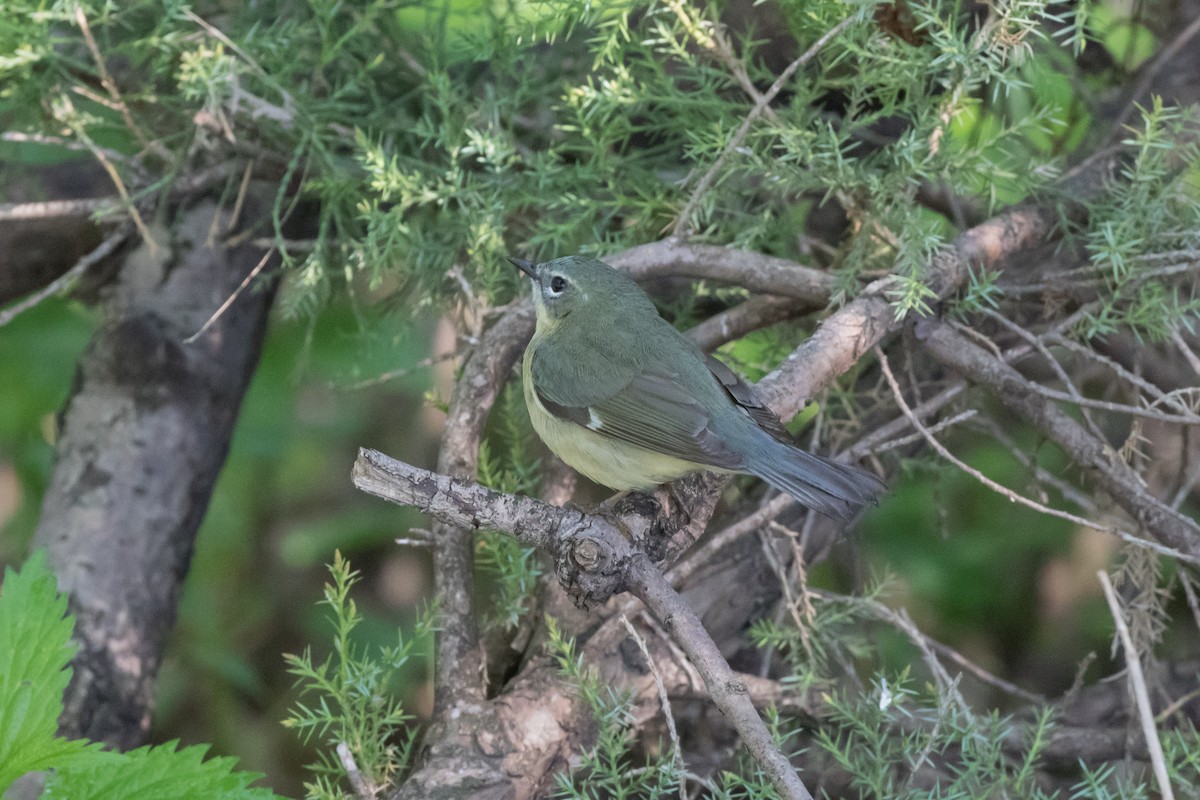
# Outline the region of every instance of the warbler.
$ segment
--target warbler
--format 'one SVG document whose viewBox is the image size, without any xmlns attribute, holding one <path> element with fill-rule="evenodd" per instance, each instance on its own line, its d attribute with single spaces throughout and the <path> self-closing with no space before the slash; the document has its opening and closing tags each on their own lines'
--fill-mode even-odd
<svg viewBox="0 0 1200 800">
<path fill-rule="evenodd" d="M 594 481 L 617 490 L 647 489 L 698 470 L 751 473 L 815 511 L 843 521 L 859 507 L 874 501 L 885 485 L 868 471 L 806 452 L 791 444 L 779 418 L 759 401 L 751 387 L 720 361 L 708 355 L 662 317 L 643 290 L 625 274 L 597 260 L 581 256 L 570 256 L 539 264 L 516 258 L 507 259 L 532 279 L 537 326 L 523 361 L 524 395 L 533 426 L 548 447 L 567 464 Z"/>
</svg>

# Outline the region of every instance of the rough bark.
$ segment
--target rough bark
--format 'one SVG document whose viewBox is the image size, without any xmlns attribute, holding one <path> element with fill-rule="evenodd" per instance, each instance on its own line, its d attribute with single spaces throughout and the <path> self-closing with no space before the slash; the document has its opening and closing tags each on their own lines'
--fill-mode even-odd
<svg viewBox="0 0 1200 800">
<path fill-rule="evenodd" d="M 205 333 L 188 342 L 267 254 L 249 243 L 229 247 L 209 241 L 217 208 L 207 201 L 181 213 L 173 232 L 159 231 L 158 250 L 144 243 L 124 262 L 108 303 L 108 312 L 78 364 L 74 389 L 62 414 L 54 471 L 33 545 L 47 549 L 62 589 L 69 593 L 80 648 L 60 725 L 64 735 L 89 737 L 123 749 L 141 745 L 149 729 L 155 679 L 164 643 L 172 628 L 181 584 L 187 573 L 196 534 L 228 449 L 239 406 L 258 360 L 273 292 L 262 282 L 242 292 Z M 242 219 L 256 220 L 256 210 L 270 207 L 265 201 L 248 203 Z"/>
</svg>

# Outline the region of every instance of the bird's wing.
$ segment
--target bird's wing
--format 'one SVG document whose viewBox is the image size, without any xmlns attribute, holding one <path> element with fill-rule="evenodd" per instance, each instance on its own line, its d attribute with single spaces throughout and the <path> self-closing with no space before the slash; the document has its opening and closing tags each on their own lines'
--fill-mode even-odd
<svg viewBox="0 0 1200 800">
<path fill-rule="evenodd" d="M 539 350 L 535 350 L 531 369 L 535 390 L 544 407 L 558 418 L 587 428 L 597 433 L 659 453 L 709 466 L 735 470 L 744 467 L 744 457 L 728 446 L 711 428 L 712 417 L 682 383 L 669 363 L 608 366 L 607 388 L 592 381 L 569 380 L 578 374 Z"/>
<path fill-rule="evenodd" d="M 733 401 L 763 429 L 776 439 L 791 444 L 792 439 L 778 416 L 762 402 L 753 388 L 722 362 L 710 355 L 706 355 L 706 364 Z"/>
</svg>

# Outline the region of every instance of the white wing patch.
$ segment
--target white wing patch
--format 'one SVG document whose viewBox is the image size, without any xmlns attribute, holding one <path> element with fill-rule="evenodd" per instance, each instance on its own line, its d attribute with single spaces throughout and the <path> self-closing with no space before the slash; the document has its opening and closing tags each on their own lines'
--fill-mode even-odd
<svg viewBox="0 0 1200 800">
<path fill-rule="evenodd" d="M 589 420 L 586 427 L 591 430 L 596 431 L 603 429 L 603 422 L 597 414 L 594 408 L 589 407 L 588 410 L 589 416 Z"/>
</svg>

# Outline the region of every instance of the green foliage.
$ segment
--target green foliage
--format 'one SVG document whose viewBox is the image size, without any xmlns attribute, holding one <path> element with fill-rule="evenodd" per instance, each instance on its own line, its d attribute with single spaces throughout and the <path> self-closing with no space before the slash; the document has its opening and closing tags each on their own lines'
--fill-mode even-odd
<svg viewBox="0 0 1200 800">
<path fill-rule="evenodd" d="M 900 276 L 894 298 L 898 314 L 928 310 L 925 265 L 954 227 L 913 200 L 920 184 L 948 182 L 991 203 L 1018 199 L 1053 176 L 1052 164 L 1066 141 L 1078 142 L 1084 112 L 1059 70 L 1045 68 L 1058 47 L 1041 33 L 1050 15 L 1043 1 L 1001 2 L 981 28 L 966 7 L 927 0 L 906 4 L 923 41 L 918 47 L 874 25 L 870 8 L 832 0 L 782 5 L 801 51 L 849 16 L 852 22 L 787 84 L 785 99 L 754 123 L 734 150 L 730 141 L 755 103 L 720 56 L 710 31 L 722 7 L 632 2 L 462 2 L 394 7 L 389 2 L 168 6 L 148 1 L 62 5 L 14 0 L 0 29 L 0 84 L 28 130 L 58 133 L 65 125 L 78 140 L 134 154 L 143 139 L 161 142 L 172 171 L 192 152 L 261 149 L 282 177 L 274 211 L 278 223 L 292 207 L 284 193 L 296 182 L 319 204 L 321 219 L 313 246 L 293 252 L 279 239 L 295 270 L 283 298 L 286 309 L 310 312 L 338 289 L 414 293 L 424 301 L 443 302 L 460 290 L 446 273 L 458 269 L 481 298 L 506 300 L 519 284 L 500 256 L 523 247 L 539 256 L 604 251 L 658 238 L 690 201 L 701 175 L 722 159 L 722 166 L 683 222 L 698 238 L 803 258 L 796 239 L 796 205 L 835 196 L 852 220 L 832 265 L 852 288 L 863 271 L 889 268 Z M 84 18 L 100 52 L 128 64 L 118 79 L 137 130 L 123 130 L 123 114 L 92 99 L 99 69 L 80 37 L 58 37 L 61 27 L 77 29 Z M 766 87 L 778 76 L 759 55 L 765 44 L 748 38 L 734 43 L 749 82 Z M 130 160 L 114 165 L 137 188 L 140 172 Z M 890 140 L 870 133 L 877 125 L 904 131 Z M 128 84 L 156 87 L 139 97 Z"/>
<path fill-rule="evenodd" d="M 56 773 L 48 782 L 44 796 L 48 800 L 116 800 L 120 798 L 158 798 L 174 800 L 211 800 L 216 797 L 225 800 L 268 800 L 279 797 L 266 789 L 253 788 L 248 785 L 261 776 L 251 773 L 233 771 L 236 759 L 225 757 L 204 758 L 207 746 L 195 746 L 178 749 L 176 742 L 150 747 L 145 747 L 123 754 L 117 762 L 90 759 L 78 768 Z"/>
<path fill-rule="evenodd" d="M 1151 54 L 1151 35 L 1107 5 L 1076 4 L 1071 12 L 1034 0 L 993 2 L 984 25 L 964 3 L 910 1 L 918 43 L 890 34 L 872 20 L 873 6 L 829 0 L 781 3 L 798 54 L 849 15 L 854 20 L 795 75 L 735 149 L 730 145 L 755 103 L 710 38 L 725 4 L 488 0 L 409 4 L 384 1 L 245 4 L 8 0 L 0 25 L 0 103 L 9 128 L 61 137 L 95 150 L 103 146 L 136 198 L 155 197 L 176 173 L 250 155 L 281 187 L 273 208 L 277 224 L 292 210 L 294 186 L 320 210 L 318 234 L 302 248 L 291 248 L 282 306 L 291 314 L 309 313 L 342 293 L 357 310 L 392 295 L 398 307 L 437 310 L 472 292 L 489 311 L 518 291 L 518 276 L 498 257 L 526 250 L 535 257 L 611 250 L 659 238 L 676 223 L 704 174 L 724 160 L 684 221 L 696 239 L 812 261 L 802 232 L 810 209 L 833 198 L 850 218 L 844 234 L 822 255 L 848 298 L 870 277 L 895 272 L 895 314 L 930 312 L 929 257 L 962 226 L 914 201 L 922 184 L 948 187 L 988 209 L 1045 187 L 1091 134 L 1090 91 L 1109 88 L 1113 75 L 1081 76 L 1044 29 L 1057 25 L 1066 47 L 1105 46 L 1130 70 Z M 200 641 L 186 651 L 241 691 L 261 692 L 262 678 L 230 648 L 231 633 L 264 626 L 267 586 L 237 587 L 257 567 L 256 536 L 265 518 L 286 528 L 280 551 L 291 568 L 322 560 L 337 536 L 367 544 L 402 526 L 378 510 L 312 516 L 310 493 L 366 412 L 360 408 L 276 458 L 288 438 L 294 362 L 310 357 L 339 362 L 368 375 L 388 368 L 362 356 L 361 340 L 314 325 L 293 338 L 341 345 L 333 355 L 289 352 L 263 362 L 264 400 L 249 401 L 238 438 L 252 455 L 231 464 L 224 481 L 253 488 L 219 494 L 197 554 L 197 574 L 209 576 L 182 611 Z M 948 639 L 982 629 L 1023 644 L 1036 563 L 1063 548 L 1066 537 L 1028 525 L 1028 514 L 962 480 L 917 466 L 893 497 L 886 524 L 867 520 L 862 538 L 869 558 L 888 561 L 911 600 Z M 1128 329 L 1153 342 L 1195 322 L 1198 302 L 1190 286 L 1174 283 L 1200 244 L 1195 148 L 1171 150 L 1183 119 L 1155 102 L 1128 136 L 1136 152 L 1079 233 L 1093 261 L 1084 278 L 1100 290 L 1100 301 L 1075 332 L 1084 339 Z M 958 748 L 965 759 L 948 797 L 999 786 L 1028 797 L 1032 759 L 1001 766 L 994 747 L 1008 721 L 988 718 L 973 727 L 957 707 L 894 679 L 834 697 L 840 716 L 824 748 L 853 774 L 863 792 L 914 791 L 901 770 Z M 428 623 L 379 655 L 357 642 L 365 620 L 348 595 L 355 576 L 339 557 L 326 601 L 334 615 L 335 653 L 319 665 L 308 652 L 289 661 L 304 693 L 290 724 L 328 749 L 344 741 L 369 779 L 381 783 L 403 770 L 411 743 L 410 720 L 391 694 L 428 634 Z M 791 684 L 816 687 L 843 661 L 892 675 L 914 661 L 913 648 L 895 635 L 870 636 L 863 602 L 818 602 L 807 627 L 760 621 L 751 638 L 784 654 Z M 627 700 L 589 675 L 560 635 L 554 647 L 601 729 L 578 774 L 559 783 L 564 796 L 674 794 L 681 778 L 671 761 L 636 757 Z M 28 532 L 51 452 L 43 438 L 28 439 L 65 393 L 66 375 L 47 376 L 48 351 L 70 358 L 82 345 L 78 314 L 61 341 L 5 331 L 0 367 L 27 402 L 0 422 L 0 436 L 28 490 L 17 526 Z M 495 488 L 532 494 L 539 468 L 517 391 L 507 391 L 480 455 L 480 479 Z M 532 552 L 507 537 L 484 534 L 476 554 L 490 592 L 490 622 L 512 626 L 527 611 L 540 568 Z M 6 700 L 0 711 L 23 735 L 0 742 L 24 760 L 111 757 L 53 738 L 40 702 Z M 759 333 L 726 347 L 753 378 L 775 365 L 797 328 Z M 759 92 L 779 75 L 761 30 L 732 41 L 733 60 Z M 1139 797 L 1149 792 L 1106 769 L 1086 773 L 1076 797 Z M 110 68 L 137 130 L 99 92 L 100 72 L 80 30 L 82 17 Z M 1196 789 L 1195 739 L 1181 732 L 1163 741 L 1182 787 Z M 994 307 L 1002 289 L 989 274 L 977 274 L 955 310 L 967 314 Z M 714 796 L 768 797 L 770 792 L 748 768 L 711 789 Z M 338 797 L 341 766 L 326 751 L 310 794 Z M 148 779 L 170 759 L 200 765 L 198 750 L 135 753 Z M 671 309 L 686 324 L 709 292 L 728 302 L 738 291 L 702 286 Z M 35 649 L 48 690 L 60 697 L 64 655 Z M 412 363 L 416 348 L 385 334 L 376 351 Z M 1018 483 L 1022 476 L 984 452 L 989 474 Z M 300 519 L 270 517 L 262 497 L 276 499 Z M 199 766 L 216 787 L 223 761 Z M 240 169 L 219 190 L 233 197 Z M 1029 567 L 997 575 L 997 562 Z M 0 647 L 5 660 L 35 656 Z M 269 469 L 269 492 L 256 478 Z"/>
<path fill-rule="evenodd" d="M 859 797 L 924 798 L 933 796 L 920 779 L 922 767 L 927 770 L 950 763 L 952 778 L 940 780 L 936 796 L 941 798 L 1018 797 L 1040 800 L 1048 796 L 1039 788 L 1034 767 L 1051 729 L 1050 714 L 1044 712 L 1026 727 L 993 715 L 981 720 L 959 705 L 934 695 L 925 696 L 913 689 L 911 679 L 903 674 L 892 680 L 880 676 L 873 690 L 848 697 L 838 693 L 828 694 L 829 723 L 816 733 L 817 744 L 848 774 Z M 1013 762 L 1005 751 L 1005 740 L 1023 727 L 1031 744 L 1020 759 Z"/>
<path fill-rule="evenodd" d="M 185 800 L 268 800 L 277 796 L 267 790 L 249 786 L 259 775 L 235 770 L 235 758 L 203 758 L 207 748 L 201 746 L 179 749 L 173 743 L 121 753 L 102 750 L 99 744 L 56 737 L 57 720 L 63 709 L 63 694 L 70 678 L 68 663 L 75 649 L 69 642 L 74 620 L 66 614 L 67 598 L 59 594 L 43 553 L 35 553 L 20 571 L 6 569 L 0 597 L 0 791 L 5 790 L 18 778 L 30 772 L 44 772 L 45 783 L 42 797 L 111 800 L 122 798 L 181 798 Z"/>
<path fill-rule="evenodd" d="M 416 648 L 428 639 L 432 629 L 432 614 L 427 614 L 407 641 L 399 630 L 397 644 L 373 653 L 355 643 L 353 633 L 364 620 L 349 592 L 360 577 L 337 552 L 329 568 L 333 583 L 327 585 L 323 602 L 332 612 L 331 621 L 334 629 L 333 652 L 318 664 L 307 647 L 303 654 L 286 656 L 289 672 L 295 676 L 300 695 L 285 725 L 296 730 L 305 741 L 316 739 L 328 749 L 321 751 L 319 761 L 309 767 L 316 778 L 306 785 L 308 797 L 332 800 L 346 796 L 337 785 L 347 772 L 335 753 L 337 746 L 346 745 L 365 781 L 376 787 L 388 786 L 408 765 L 416 730 L 407 724 L 413 719 L 394 696 L 410 662 L 421 655 Z"/>
<path fill-rule="evenodd" d="M 556 797 L 574 800 L 598 800 L 609 798 L 624 800 L 653 800 L 678 796 L 678 787 L 683 778 L 671 750 L 637 765 L 633 754 L 636 732 L 632 717 L 632 698 L 602 680 L 586 666 L 576 652 L 574 640 L 564 636 L 553 618 L 547 617 L 548 649 L 566 679 L 580 693 L 587 711 L 597 727 L 595 743 L 581 754 L 580 763 L 569 774 L 561 773 L 555 777 L 559 789 Z"/>
<path fill-rule="evenodd" d="M 1189 273 L 1194 263 L 1194 253 L 1200 245 L 1200 190 L 1196 169 L 1200 148 L 1193 142 L 1179 144 L 1189 119 L 1182 111 L 1166 108 L 1157 97 L 1151 107 L 1142 111 L 1142 122 L 1125 141 L 1135 155 L 1122 167 L 1123 181 L 1115 184 L 1093 208 L 1085 241 L 1096 278 L 1105 289 L 1100 307 L 1089 313 L 1077 332 L 1086 339 L 1110 334 L 1124 327 L 1152 342 L 1164 340 L 1181 325 L 1191 330 L 1200 314 L 1200 299 L 1187 284 L 1173 283 L 1170 277 Z"/>
</svg>

